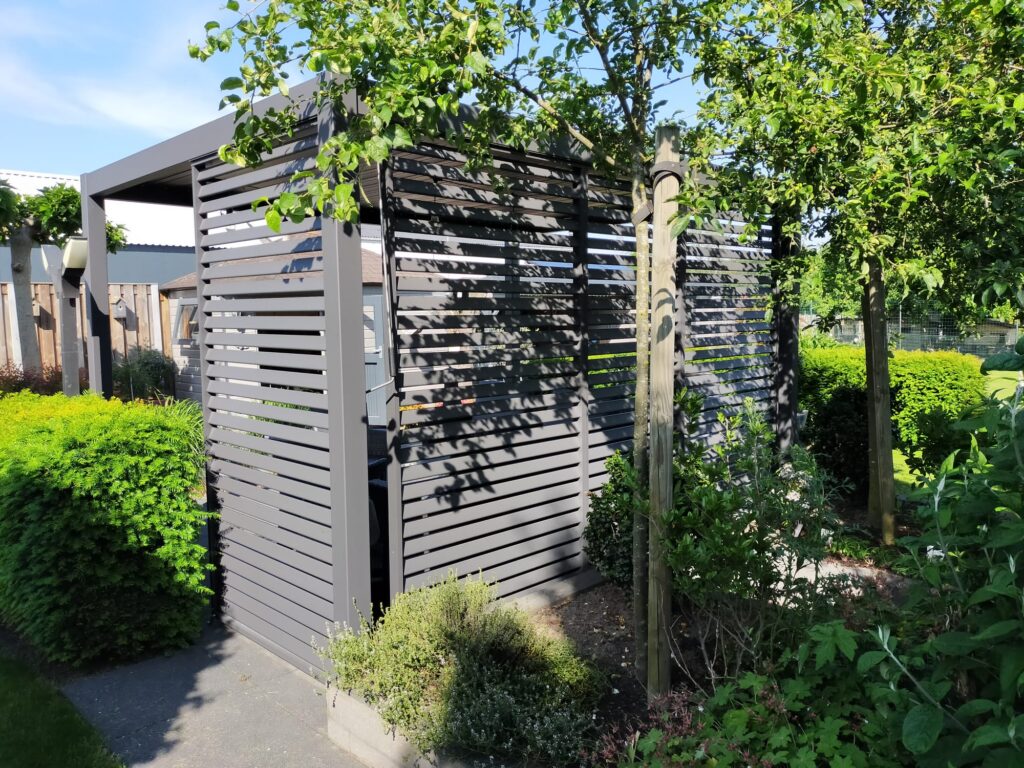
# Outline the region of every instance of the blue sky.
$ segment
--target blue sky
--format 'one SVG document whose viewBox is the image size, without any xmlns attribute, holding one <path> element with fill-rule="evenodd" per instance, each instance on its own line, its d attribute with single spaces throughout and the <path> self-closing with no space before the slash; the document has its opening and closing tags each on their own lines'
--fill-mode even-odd
<svg viewBox="0 0 1024 768">
<path fill-rule="evenodd" d="M 216 117 L 221 79 L 237 71 L 238 53 L 220 54 L 204 64 L 188 58 L 187 43 L 202 39 L 204 22 L 234 16 L 223 10 L 223 0 L 0 0 L 0 168 L 76 175 L 90 171 Z M 670 102 L 660 113 L 692 115 L 697 90 L 688 83 L 680 83 L 658 94 Z"/>
<path fill-rule="evenodd" d="M 215 117 L 220 96 L 218 83 L 238 65 L 232 54 L 222 55 L 202 64 L 187 57 L 188 39 L 199 40 L 206 20 L 224 16 L 222 0 L 2 0 L 0 22 L 0 168 L 80 175 Z"/>
</svg>

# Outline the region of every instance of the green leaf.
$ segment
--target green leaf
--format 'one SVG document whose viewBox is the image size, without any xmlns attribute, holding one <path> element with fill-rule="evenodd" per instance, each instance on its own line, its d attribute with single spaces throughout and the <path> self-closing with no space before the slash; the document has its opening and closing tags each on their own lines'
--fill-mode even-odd
<svg viewBox="0 0 1024 768">
<path fill-rule="evenodd" d="M 244 82 L 239 76 L 226 77 L 221 83 L 219 88 L 222 90 L 236 90 L 244 88 Z"/>
<path fill-rule="evenodd" d="M 466 64 L 470 70 L 478 74 L 482 74 L 486 73 L 489 67 L 489 60 L 478 50 L 472 50 L 466 58 Z"/>
<path fill-rule="evenodd" d="M 981 367 L 981 373 L 987 373 L 993 371 L 1017 371 L 1024 370 L 1024 356 L 1015 352 L 1006 351 L 995 354 L 985 359 Z"/>
<path fill-rule="evenodd" d="M 919 704 L 909 711 L 903 723 L 902 734 L 902 743 L 912 753 L 917 755 L 924 754 L 934 745 L 942 729 L 943 721 L 943 713 L 930 704 Z"/>
<path fill-rule="evenodd" d="M 870 651 L 861 655 L 857 663 L 857 673 L 863 674 L 877 665 L 887 658 L 888 654 L 884 651 Z"/>
<path fill-rule="evenodd" d="M 274 207 L 267 208 L 265 215 L 265 222 L 270 229 L 275 232 L 280 232 L 282 220 L 280 212 Z"/>
<path fill-rule="evenodd" d="M 1018 111 L 1024 111 L 1024 93 L 1020 93 L 1022 94 L 1018 94 L 1014 100 L 1013 105 L 1014 109 Z"/>
<path fill-rule="evenodd" d="M 226 5 L 226 9 L 232 11 L 239 11 L 239 4 L 238 0 L 227 0 Z"/>
<path fill-rule="evenodd" d="M 1015 619 L 1011 620 L 1006 620 L 994 623 L 974 636 L 974 640 L 980 642 L 998 640 L 1013 634 L 1020 634 L 1022 627 L 1022 621 Z"/>
</svg>

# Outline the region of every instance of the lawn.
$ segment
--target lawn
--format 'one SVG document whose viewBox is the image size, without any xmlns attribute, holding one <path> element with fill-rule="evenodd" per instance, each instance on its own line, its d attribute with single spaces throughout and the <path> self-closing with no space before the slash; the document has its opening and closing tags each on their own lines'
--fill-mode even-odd
<svg viewBox="0 0 1024 768">
<path fill-rule="evenodd" d="M 106 749 L 100 737 L 60 692 L 22 663 L 0 655 L 0 767 L 9 768 L 123 768 L 123 764 Z"/>
</svg>

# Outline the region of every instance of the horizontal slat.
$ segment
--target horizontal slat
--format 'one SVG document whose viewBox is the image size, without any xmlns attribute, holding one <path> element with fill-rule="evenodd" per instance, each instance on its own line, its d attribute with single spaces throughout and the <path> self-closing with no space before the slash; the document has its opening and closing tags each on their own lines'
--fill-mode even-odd
<svg viewBox="0 0 1024 768">
<path fill-rule="evenodd" d="M 207 376 L 211 378 L 221 378 L 242 381 L 247 381 L 316 390 L 326 390 L 327 382 L 327 377 L 323 375 L 274 370 L 270 369 L 244 368 L 236 366 L 212 364 L 207 369 Z"/>
<path fill-rule="evenodd" d="M 462 473 L 468 473 L 478 477 L 487 477 L 493 472 L 507 472 L 510 476 L 518 470 L 531 471 L 537 466 L 534 462 L 550 462 L 549 467 L 556 467 L 565 456 L 573 454 L 579 445 L 579 438 L 574 434 L 558 439 L 551 439 L 537 443 L 531 443 L 526 449 L 517 443 L 498 446 L 489 450 L 479 450 L 459 456 L 446 456 L 436 452 L 426 461 L 409 465 L 402 468 L 403 483 L 413 483 L 404 488 L 410 494 L 425 495 L 424 491 L 415 489 L 422 484 L 415 481 Z"/>
<path fill-rule="evenodd" d="M 230 557 L 249 564 L 286 583 L 300 588 L 324 600 L 331 600 L 333 592 L 330 582 L 319 578 L 302 569 L 291 566 L 234 540 L 226 539 L 221 542 L 222 557 Z"/>
<path fill-rule="evenodd" d="M 277 296 L 299 294 L 323 294 L 324 278 L 316 273 L 308 275 L 284 275 L 268 279 L 240 279 L 204 281 L 203 288 L 203 296 L 207 298 L 218 297 L 243 297 L 259 295 L 266 296 Z"/>
<path fill-rule="evenodd" d="M 300 406 L 322 411 L 326 409 L 327 403 L 326 395 L 319 393 L 306 392 L 298 390 L 259 386 L 254 384 L 233 383 L 214 379 L 208 382 L 208 390 L 211 394 L 235 396 Z"/>
<path fill-rule="evenodd" d="M 251 418 L 245 418 L 222 412 L 215 411 L 209 414 L 208 423 L 213 426 L 218 426 L 252 434 L 257 434 L 297 443 L 301 446 L 310 446 L 328 449 L 327 432 L 317 432 L 312 429 L 297 427 Z"/>
<path fill-rule="evenodd" d="M 323 351 L 326 345 L 325 337 L 321 335 L 245 333 L 230 333 L 208 332 L 205 337 L 205 342 L 209 346 L 244 347 L 264 349 L 279 349 Z"/>
<path fill-rule="evenodd" d="M 279 368 L 318 371 L 322 371 L 326 366 L 325 355 L 316 352 L 291 354 L 282 352 L 270 351 L 225 349 L 219 348 L 207 348 L 205 359 L 211 362 L 222 363 L 231 363 L 260 366 L 262 368 Z"/>
<path fill-rule="evenodd" d="M 515 435 L 487 435 L 474 438 L 456 438 L 447 442 L 446 449 L 448 455 L 455 455 L 499 448 L 515 446 L 520 456 L 527 458 L 551 453 L 540 442 L 554 438 L 560 438 L 578 433 L 574 422 L 541 426 Z M 399 458 L 401 462 L 427 461 L 435 458 L 439 453 L 437 445 L 428 444 L 405 444 L 400 447 Z"/>
<path fill-rule="evenodd" d="M 403 513 L 408 525 L 425 532 L 456 525 L 460 526 L 473 520 L 481 519 L 511 510 L 532 507 L 542 508 L 547 503 L 579 492 L 578 466 L 541 472 L 531 477 L 500 481 L 493 481 L 482 486 L 452 489 L 436 488 L 431 490 L 451 491 L 442 495 L 406 500 Z M 453 514 L 459 512 L 458 516 L 435 519 L 438 513 Z M 430 516 L 414 526 L 412 520 L 422 515 Z M 414 532 L 406 529 L 407 536 Z"/>
<path fill-rule="evenodd" d="M 216 478 L 215 485 L 219 498 L 221 494 L 230 494 L 241 499 L 250 500 L 326 526 L 330 524 L 330 511 L 326 508 L 268 490 L 240 480 L 224 476 Z M 243 502 L 235 501 L 234 505 L 239 505 Z"/>
<path fill-rule="evenodd" d="M 324 312 L 324 301 L 322 296 L 311 296 L 298 298 L 272 298 L 250 299 L 214 299 L 205 302 L 204 309 L 205 313 L 226 312 L 277 313 L 300 312 Z"/>
<path fill-rule="evenodd" d="M 545 519 L 451 546 L 406 558 L 405 563 L 406 574 L 457 564 L 464 568 L 468 564 L 460 562 L 473 558 L 473 567 L 485 567 L 489 564 L 504 562 L 533 553 L 539 548 L 543 549 L 578 537 L 581 515 L 578 511 Z M 484 551 L 489 555 L 482 558 L 474 557 Z M 503 550 L 494 553 L 490 550 Z"/>
</svg>

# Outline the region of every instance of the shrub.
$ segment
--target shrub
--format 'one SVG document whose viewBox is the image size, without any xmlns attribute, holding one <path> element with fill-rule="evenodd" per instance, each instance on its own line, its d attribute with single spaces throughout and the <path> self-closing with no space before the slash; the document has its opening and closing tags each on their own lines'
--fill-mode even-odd
<svg viewBox="0 0 1024 768">
<path fill-rule="evenodd" d="M 879 685 L 892 690 L 897 698 L 892 728 L 901 728 L 904 746 L 918 757 L 919 765 L 1021 765 L 1021 724 L 1024 720 L 1024 620 L 1020 611 L 1024 598 L 1024 475 L 1024 406 L 1018 392 L 1012 402 L 992 402 L 974 425 L 985 432 L 986 451 L 979 450 L 977 440 L 961 462 L 950 456 L 921 494 L 920 519 L 921 535 L 900 541 L 908 552 L 903 564 L 915 575 L 904 609 L 903 621 L 891 629 L 883 627 L 876 632 L 877 649 L 861 656 L 860 671 L 875 670 Z"/>
<path fill-rule="evenodd" d="M 600 491 L 591 494 L 584 541 L 585 555 L 602 576 L 620 587 L 627 588 L 632 582 L 632 524 L 636 502 L 634 495 L 636 480 L 631 459 L 617 451 L 605 463 L 609 478 Z"/>
<path fill-rule="evenodd" d="M 40 369 L 27 369 L 8 363 L 0 368 L 0 395 L 28 390 L 37 394 L 49 395 L 61 392 L 62 388 L 61 368 L 51 366 L 45 366 Z"/>
<path fill-rule="evenodd" d="M 378 711 L 384 721 L 404 734 L 423 751 L 458 751 L 489 758 L 513 757 L 553 766 L 577 762 L 592 720 L 601 687 L 595 672 L 565 642 L 540 636 L 517 609 L 495 603 L 491 588 L 480 580 L 457 580 L 451 575 L 445 582 L 399 595 L 374 625 L 364 624 L 359 635 L 346 630 L 332 637 L 325 654 L 333 664 L 336 687 L 359 695 Z"/>
<path fill-rule="evenodd" d="M 197 636 L 209 590 L 203 585 L 209 565 L 197 538 L 207 516 L 192 498 L 203 465 L 201 420 L 193 403 L 183 403 L 170 407 L 124 404 L 90 395 L 69 399 L 61 395 L 48 397 L 22 393 L 0 399 L 0 616 L 51 659 L 75 663 L 132 656 L 143 652 L 185 644 Z"/>
<path fill-rule="evenodd" d="M 836 620 L 811 627 L 806 640 L 794 651 L 784 651 L 773 674 L 748 674 L 734 682 L 720 686 L 713 695 L 694 701 L 675 695 L 666 707 L 658 708 L 614 749 L 602 750 L 603 764 L 623 768 L 654 768 L 658 766 L 714 766 L 718 768 L 850 766 L 888 768 L 913 765 L 912 755 L 900 747 L 898 731 L 886 717 L 889 696 L 881 686 L 866 686 L 854 666 L 859 637 Z"/>
<path fill-rule="evenodd" d="M 818 572 L 827 554 L 827 540 L 836 528 L 828 482 L 806 450 L 796 446 L 781 464 L 776 458 L 774 432 L 749 399 L 740 415 L 730 418 L 718 417 L 725 427 L 725 440 L 706 459 L 696 444 L 684 447 L 676 484 L 681 494 L 665 520 L 665 541 L 676 599 L 683 603 L 692 653 L 676 652 L 675 659 L 693 687 L 713 691 L 722 680 L 735 680 L 748 671 L 763 671 L 780 650 L 800 640 L 808 627 L 831 606 L 839 593 L 837 581 Z"/>
<path fill-rule="evenodd" d="M 895 445 L 905 452 L 912 468 L 920 471 L 930 466 L 936 456 L 944 456 L 961 445 L 961 436 L 949 428 L 966 410 L 980 403 L 984 390 L 984 381 L 977 358 L 953 352 L 898 352 L 889 360 Z M 866 376 L 863 350 L 852 346 L 808 349 L 801 352 L 800 390 L 801 406 L 809 412 L 803 435 L 825 469 L 859 489 L 867 487 L 868 469 Z"/>
<path fill-rule="evenodd" d="M 127 400 L 143 399 L 147 400 L 172 394 L 175 369 L 174 362 L 155 349 L 135 349 L 114 365 L 113 376 L 116 391 L 121 398 Z"/>
</svg>

